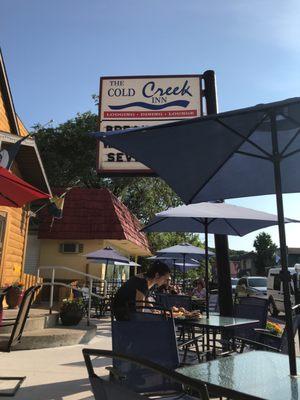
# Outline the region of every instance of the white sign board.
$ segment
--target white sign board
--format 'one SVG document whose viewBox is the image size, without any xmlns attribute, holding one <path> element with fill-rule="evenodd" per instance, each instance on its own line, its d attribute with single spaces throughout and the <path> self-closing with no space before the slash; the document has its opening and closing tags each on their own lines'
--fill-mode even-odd
<svg viewBox="0 0 300 400">
<path fill-rule="evenodd" d="M 201 75 L 184 75 L 179 76 L 156 76 L 134 77 L 101 77 L 100 86 L 99 112 L 100 118 L 100 131 L 105 132 L 152 125 L 202 116 Z M 98 172 L 108 175 L 123 174 L 141 175 L 152 174 L 151 170 L 131 157 L 118 150 L 99 142 Z"/>
</svg>

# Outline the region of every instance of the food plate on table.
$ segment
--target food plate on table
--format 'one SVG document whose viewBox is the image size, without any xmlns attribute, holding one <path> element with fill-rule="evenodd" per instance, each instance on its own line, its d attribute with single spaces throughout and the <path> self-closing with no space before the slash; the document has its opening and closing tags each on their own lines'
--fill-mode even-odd
<svg viewBox="0 0 300 400">
<path fill-rule="evenodd" d="M 202 318 L 202 314 L 197 310 L 192 311 L 188 311 L 182 307 L 178 307 L 174 306 L 172 307 L 172 311 L 174 318 L 178 319 L 187 320 L 197 320 Z"/>
</svg>

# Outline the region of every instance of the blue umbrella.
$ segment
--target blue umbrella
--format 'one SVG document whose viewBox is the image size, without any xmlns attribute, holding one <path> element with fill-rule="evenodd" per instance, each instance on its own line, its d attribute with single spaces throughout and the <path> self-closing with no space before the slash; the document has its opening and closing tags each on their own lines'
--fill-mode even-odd
<svg viewBox="0 0 300 400">
<path fill-rule="evenodd" d="M 235 235 L 242 236 L 252 231 L 274 225 L 278 223 L 278 217 L 275 215 L 238 206 L 222 203 L 200 203 L 176 207 L 163 212 L 158 213 L 143 229 L 144 231 L 151 232 L 155 231 L 160 232 L 205 232 L 205 249 L 208 249 L 208 233 L 213 233 L 229 235 Z M 208 305 L 208 253 L 205 260 L 206 262 L 205 280 L 206 282 L 206 301 Z M 285 222 L 300 222 L 295 220 L 285 219 Z M 209 309 L 207 306 L 207 315 L 209 318 Z"/>
<path fill-rule="evenodd" d="M 180 254 L 183 258 L 183 275 L 184 273 L 183 289 L 185 289 L 185 274 L 186 270 L 185 269 L 186 257 L 192 258 L 198 260 L 204 259 L 204 258 L 207 254 L 207 259 L 208 261 L 208 256 L 212 256 L 215 254 L 213 253 L 208 251 L 208 249 L 205 250 L 187 243 L 183 243 L 168 248 L 162 249 L 157 252 L 159 254 L 163 254 L 170 257 L 175 257 L 179 255 Z M 207 293 L 208 291 L 208 285 L 207 287 Z M 208 264 L 207 266 L 207 271 L 208 269 Z M 208 270 L 207 272 L 207 277 L 208 275 Z"/>
<path fill-rule="evenodd" d="M 179 268 L 185 273 L 185 267 L 189 267 L 191 265 L 195 265 L 199 266 L 199 265 L 198 261 L 193 259 L 187 258 L 182 254 L 177 254 L 172 257 L 172 254 L 167 254 L 159 253 L 158 255 L 154 256 L 148 257 L 148 259 L 153 261 L 157 260 L 161 260 L 168 264 L 172 263 L 173 265 L 173 280 L 175 284 L 176 276 L 176 266 L 180 266 L 183 268 Z"/>
<path fill-rule="evenodd" d="M 261 104 L 257 106 L 185 121 L 127 131 L 95 134 L 105 143 L 123 151 L 149 167 L 165 180 L 186 203 L 269 194 L 276 194 L 282 270 L 282 275 L 288 342 L 290 370 L 291 375 L 297 375 L 295 347 L 289 285 L 290 277 L 288 270 L 282 193 L 300 192 L 300 176 L 299 172 L 300 156 L 300 97 L 268 104 Z"/>
<path fill-rule="evenodd" d="M 107 267 L 109 262 L 115 263 L 116 262 L 121 262 L 127 265 L 128 264 L 130 263 L 130 260 L 124 256 L 120 254 L 114 249 L 111 247 L 104 247 L 106 248 L 102 249 L 89 253 L 85 255 L 88 261 L 96 263 L 100 262 L 104 262 L 106 265 L 106 269 Z M 113 270 L 113 283 L 114 285 L 115 271 L 115 264 L 112 265 L 114 265 Z"/>
</svg>

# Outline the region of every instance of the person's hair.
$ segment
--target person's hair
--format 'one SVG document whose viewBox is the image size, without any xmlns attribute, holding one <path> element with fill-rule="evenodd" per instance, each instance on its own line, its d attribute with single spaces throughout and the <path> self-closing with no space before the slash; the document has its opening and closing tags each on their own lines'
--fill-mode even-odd
<svg viewBox="0 0 300 400">
<path fill-rule="evenodd" d="M 169 266 L 164 263 L 160 261 L 155 261 L 148 269 L 145 275 L 148 278 L 153 279 L 157 273 L 160 277 L 161 276 L 165 275 L 171 272 Z"/>
</svg>

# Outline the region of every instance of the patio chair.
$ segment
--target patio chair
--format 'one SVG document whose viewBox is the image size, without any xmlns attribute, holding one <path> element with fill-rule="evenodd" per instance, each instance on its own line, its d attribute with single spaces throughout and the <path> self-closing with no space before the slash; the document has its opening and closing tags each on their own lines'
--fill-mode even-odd
<svg viewBox="0 0 300 400">
<path fill-rule="evenodd" d="M 238 337 L 252 340 L 259 341 L 260 334 L 258 330 L 266 328 L 267 317 L 268 313 L 269 301 L 268 299 L 253 297 L 240 297 L 234 305 L 234 316 L 238 318 L 246 318 L 260 321 L 250 327 L 243 327 L 233 329 L 234 336 L 238 336 Z"/>
<path fill-rule="evenodd" d="M 178 346 L 176 338 L 174 322 L 173 317 L 165 318 L 165 314 L 137 313 L 131 321 L 116 321 L 112 320 L 112 348 L 114 352 L 135 356 L 157 363 L 164 367 L 172 369 L 178 368 L 180 364 L 178 347 L 184 351 L 184 362 L 187 355 L 187 351 L 186 347 L 197 340 L 197 338 Z M 145 371 L 124 361 L 114 360 L 112 372 L 112 376 L 118 377 L 126 374 L 126 384 L 135 391 L 140 392 L 158 392 L 167 390 L 179 389 L 175 387 L 173 382 L 170 388 L 162 376 L 154 373 L 145 375 Z"/>
<path fill-rule="evenodd" d="M 10 352 L 13 346 L 14 346 L 20 342 L 25 325 L 29 312 L 32 302 L 33 302 L 35 293 L 39 290 L 41 286 L 39 285 L 37 286 L 32 286 L 26 290 L 22 299 L 16 319 L 5 319 L 1 326 L 11 326 L 13 327 L 9 338 L 5 339 L 0 339 L 0 351 L 5 352 Z M 0 377 L 0 381 L 15 381 L 17 382 L 13 389 L 9 391 L 0 391 L 0 397 L 7 396 L 14 396 L 17 391 L 26 377 L 24 376 L 22 377 Z M 7 321 L 11 321 L 14 320 L 14 322 L 4 322 Z M 1 327 L 0 328 L 1 333 Z"/>
<path fill-rule="evenodd" d="M 161 294 L 157 294 L 157 303 L 169 309 L 173 307 L 174 306 L 178 307 L 182 307 L 189 311 L 193 310 L 192 309 L 192 301 L 191 296 L 181 295 Z"/>
<path fill-rule="evenodd" d="M 96 400 L 113 400 L 117 399 L 128 400 L 141 400 L 149 397 L 138 393 L 124 385 L 124 381 L 113 381 L 105 379 L 105 377 L 100 377 L 95 373 L 91 357 L 100 357 L 111 358 L 120 362 L 133 364 L 139 368 L 141 368 L 152 375 L 154 373 L 163 377 L 165 381 L 171 381 L 176 382 L 178 388 L 180 389 L 175 398 L 179 398 L 183 400 L 190 400 L 195 399 L 210 400 L 206 386 L 200 382 L 196 382 L 191 379 L 180 374 L 169 368 L 164 367 L 161 365 L 148 360 L 145 360 L 135 356 L 122 354 L 106 350 L 90 349 L 83 349 L 83 354 L 88 372 L 89 378 L 92 388 L 92 390 Z M 182 388 L 183 386 L 187 387 L 193 392 L 193 396 L 185 394 Z M 175 397 L 169 395 L 166 397 L 160 397 L 160 400 L 166 399 L 171 400 Z M 126 375 L 124 375 L 124 379 L 126 379 Z"/>
<path fill-rule="evenodd" d="M 0 351 L 5 352 L 10 352 L 12 347 L 20 342 L 25 325 L 29 312 L 32 302 L 33 302 L 35 293 L 39 290 L 41 286 L 40 285 L 36 286 L 33 286 L 27 289 L 25 292 L 19 307 L 18 313 L 16 318 L 3 319 L 2 327 L 11 326 L 13 327 L 10 337 L 7 339 L 0 339 Z M 8 321 L 15 321 L 13 322 L 6 322 Z"/>
<path fill-rule="evenodd" d="M 242 344 L 240 352 L 243 352 L 247 345 L 250 349 L 261 350 L 267 350 L 272 351 L 279 352 L 283 354 L 288 354 L 288 345 L 287 332 L 286 326 L 281 337 L 276 336 L 272 334 L 268 331 L 264 329 L 257 329 L 259 335 L 259 341 L 255 341 L 243 338 L 238 338 L 241 340 Z M 297 305 L 292 308 L 294 314 L 293 317 L 293 331 L 294 337 L 298 332 L 298 337 L 300 333 L 300 314 L 295 312 L 300 309 L 300 305 Z"/>
</svg>

